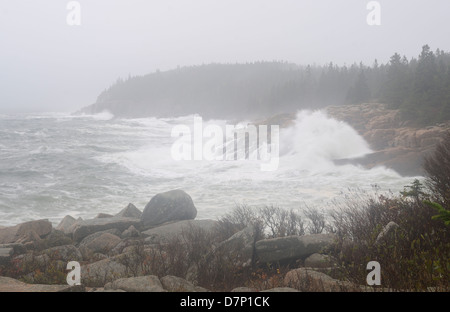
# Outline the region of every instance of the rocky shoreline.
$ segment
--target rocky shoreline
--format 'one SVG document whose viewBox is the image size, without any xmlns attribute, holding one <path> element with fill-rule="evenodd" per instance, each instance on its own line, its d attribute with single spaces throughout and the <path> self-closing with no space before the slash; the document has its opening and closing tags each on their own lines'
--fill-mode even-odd
<svg viewBox="0 0 450 312">
<path fill-rule="evenodd" d="M 55 227 L 47 220 L 36 220 L 0 229 L 0 292 L 33 292 L 78 291 L 109 292 L 113 291 L 148 292 L 203 292 L 216 290 L 198 286 L 196 282 L 197 268 L 191 267 L 185 276 L 166 275 L 158 277 L 152 274 L 147 274 L 143 264 L 154 259 L 157 252 L 161 253 L 159 247 L 169 243 L 187 231 L 211 231 L 221 223 L 216 220 L 196 220 L 196 209 L 190 196 L 181 190 L 175 190 L 153 196 L 142 212 L 131 203 L 115 215 L 99 214 L 95 219 L 83 220 L 67 216 Z M 333 243 L 335 239 L 334 234 L 323 234 L 297 235 L 275 238 L 258 238 L 255 229 L 250 226 L 231 235 L 215 246 L 211 246 L 211 251 L 202 264 L 207 266 L 209 261 L 208 257 L 226 257 L 235 250 L 240 250 L 238 267 L 290 262 L 300 264 L 283 275 L 275 287 L 266 287 L 265 291 L 300 291 L 303 284 L 319 283 L 324 291 L 367 290 L 366 287 L 334 279 L 324 273 L 330 270 L 331 263 L 326 251 Z M 67 263 L 75 260 L 81 264 L 81 286 L 70 286 L 63 283 L 50 285 L 41 281 L 51 280 L 44 274 L 56 276 L 61 280 L 68 274 Z M 231 290 L 236 292 L 257 291 L 246 284 Z"/>
<path fill-rule="evenodd" d="M 365 157 L 360 159 L 348 160 L 340 160 L 336 163 L 349 163 L 360 164 L 367 168 L 382 166 L 393 169 L 403 176 L 424 176 L 423 165 L 424 157 L 433 152 L 437 144 L 441 142 L 446 133 L 450 131 L 450 123 L 444 123 L 426 127 L 417 127 L 412 125 L 407 121 L 401 119 L 399 110 L 388 109 L 387 105 L 378 103 L 367 103 L 365 104 L 355 105 L 333 106 L 327 108 L 328 115 L 339 120 L 345 121 L 353 127 L 369 144 L 373 152 Z"/>
<path fill-rule="evenodd" d="M 402 120 L 400 110 L 389 109 L 386 104 L 378 103 L 367 103 L 363 104 L 329 106 L 324 109 L 328 116 L 347 123 L 351 126 L 369 143 L 372 153 L 357 159 L 343 159 L 335 160 L 335 164 L 357 164 L 369 169 L 379 166 L 383 166 L 394 170 L 403 176 L 417 177 L 425 175 L 422 164 L 425 156 L 433 152 L 436 146 L 450 130 L 450 122 L 438 124 L 426 127 L 417 127 L 406 121 Z M 281 114 L 257 123 L 266 124 L 277 124 L 281 127 L 289 127 L 296 118 L 296 114 Z"/>
</svg>

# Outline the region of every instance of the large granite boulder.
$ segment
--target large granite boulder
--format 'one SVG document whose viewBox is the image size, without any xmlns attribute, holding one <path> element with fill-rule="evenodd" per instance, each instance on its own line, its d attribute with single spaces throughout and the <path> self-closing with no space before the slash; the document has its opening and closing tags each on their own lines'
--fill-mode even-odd
<svg viewBox="0 0 450 312">
<path fill-rule="evenodd" d="M 8 227 L 0 229 L 0 244 L 17 243 L 23 243 L 35 241 L 40 239 L 49 234 L 52 230 L 52 224 L 47 220 L 37 220 L 35 221 L 31 221 L 19 224 L 15 226 Z"/>
<path fill-rule="evenodd" d="M 70 231 L 73 233 L 73 240 L 76 242 L 80 242 L 84 238 L 94 233 L 98 232 L 112 229 L 116 229 L 121 232 L 127 229 L 132 225 L 135 226 L 139 226 L 139 219 L 129 218 L 125 218 L 113 217 L 111 218 L 101 218 L 79 221 L 76 222 L 72 227 Z"/>
<path fill-rule="evenodd" d="M 94 253 L 101 253 L 106 254 L 115 247 L 121 242 L 121 239 L 117 236 L 113 234 L 109 233 L 104 233 L 99 236 L 95 238 L 91 241 L 85 244 L 84 246 L 89 249 Z"/>
<path fill-rule="evenodd" d="M 326 248 L 331 246 L 335 240 L 335 235 L 331 234 L 310 234 L 312 235 L 294 236 L 290 236 L 270 239 L 266 239 L 256 242 L 255 247 L 256 255 L 259 262 L 264 263 L 272 263 L 303 259 L 315 253 L 320 253 Z"/>
<path fill-rule="evenodd" d="M 166 276 L 165 276 L 160 279 L 161 283 L 165 290 L 169 291 L 170 292 L 207 292 L 208 290 L 204 288 L 197 286 L 194 285 L 190 282 L 182 278 L 174 276 L 168 275 Z"/>
<path fill-rule="evenodd" d="M 108 283 L 118 279 L 128 277 L 128 270 L 126 266 L 118 262 L 108 258 L 103 260 L 88 264 L 81 267 L 81 283 L 86 286 L 91 287 L 103 287 Z"/>
<path fill-rule="evenodd" d="M 56 260 L 62 260 L 66 262 L 75 261 L 82 261 L 83 259 L 81 252 L 75 246 L 71 245 L 66 245 L 62 246 L 58 246 L 47 249 L 41 252 L 46 255 L 51 259 Z"/>
<path fill-rule="evenodd" d="M 254 255 L 255 243 L 257 236 L 257 229 L 251 225 L 236 233 L 226 240 L 222 242 L 214 249 L 212 253 L 222 253 L 226 255 L 228 254 L 239 253 L 239 258 L 238 265 L 247 266 L 251 265 L 254 260 Z"/>
<path fill-rule="evenodd" d="M 142 214 L 141 219 L 142 224 L 147 227 L 162 224 L 166 222 L 173 221 L 188 220 L 195 219 L 197 212 L 192 199 L 187 193 L 181 190 L 173 190 L 167 192 L 161 193 L 154 196 L 146 206 Z"/>
<path fill-rule="evenodd" d="M 218 223 L 218 221 L 212 220 L 186 220 L 174 222 L 158 226 L 150 229 L 141 233 L 146 237 L 144 241 L 148 244 L 152 244 L 163 243 L 168 241 L 173 238 L 181 235 L 185 231 L 198 229 L 206 231 L 211 231 Z"/>
</svg>

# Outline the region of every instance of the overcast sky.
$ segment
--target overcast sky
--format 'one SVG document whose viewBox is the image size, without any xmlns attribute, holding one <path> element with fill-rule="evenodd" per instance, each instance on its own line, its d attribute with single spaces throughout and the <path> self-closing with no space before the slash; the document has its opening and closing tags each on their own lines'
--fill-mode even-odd
<svg viewBox="0 0 450 312">
<path fill-rule="evenodd" d="M 97 95 L 120 77 L 147 74 L 157 69 L 166 70 L 181 66 L 215 62 L 225 63 L 280 60 L 302 64 L 323 64 L 331 61 L 340 65 L 363 61 L 369 65 L 376 59 L 384 64 L 394 52 L 411 57 L 417 57 L 424 43 L 450 52 L 450 0 L 379 0 L 381 7 L 381 26 L 368 26 L 366 19 L 370 12 L 366 7 L 370 0 L 104 0 L 79 0 L 81 26 L 69 26 L 66 20 L 71 11 L 66 8 L 69 1 L 61 0 L 0 0 L 0 113 L 43 111 L 73 111 L 95 102 Z"/>
</svg>

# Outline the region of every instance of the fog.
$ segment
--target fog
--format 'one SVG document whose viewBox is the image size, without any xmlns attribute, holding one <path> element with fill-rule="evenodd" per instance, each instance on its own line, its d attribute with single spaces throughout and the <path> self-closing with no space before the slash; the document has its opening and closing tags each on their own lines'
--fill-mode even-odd
<svg viewBox="0 0 450 312">
<path fill-rule="evenodd" d="M 301 64 L 322 64 L 330 61 L 342 65 L 361 61 L 370 65 L 376 58 L 380 62 L 387 62 L 392 54 L 397 52 L 410 58 L 416 56 L 422 45 L 427 44 L 433 49 L 450 50 L 450 22 L 448 18 L 450 4 L 448 0 L 416 0 L 378 1 L 381 5 L 381 26 L 367 25 L 368 1 L 360 0 L 271 0 L 222 1 L 200 0 L 191 1 L 175 0 L 154 1 L 144 0 L 80 0 L 80 26 L 68 26 L 67 15 L 71 12 L 66 7 L 69 1 L 53 0 L 0 0 L 0 113 L 52 111 L 72 111 L 93 103 L 98 95 L 120 77 L 137 75 L 184 66 L 212 63 L 226 63 L 279 60 Z"/>
</svg>

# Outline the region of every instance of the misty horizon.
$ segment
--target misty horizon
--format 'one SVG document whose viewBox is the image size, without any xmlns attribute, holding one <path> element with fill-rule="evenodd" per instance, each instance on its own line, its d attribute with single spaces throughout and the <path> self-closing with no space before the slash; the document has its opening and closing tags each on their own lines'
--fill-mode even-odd
<svg viewBox="0 0 450 312">
<path fill-rule="evenodd" d="M 224 64 L 266 61 L 280 61 L 303 65 L 322 65 L 332 62 L 340 66 L 361 62 L 369 66 L 376 60 L 380 63 L 387 63 L 391 54 L 398 53 L 410 59 L 418 56 L 421 47 L 426 43 L 433 49 L 449 50 L 450 21 L 446 18 L 450 5 L 447 1 L 399 1 L 393 2 L 381 1 L 381 26 L 369 26 L 366 19 L 370 12 L 366 6 L 369 2 L 355 0 L 342 2 L 326 0 L 316 1 L 230 1 L 224 2 L 198 1 L 188 4 L 181 1 L 104 1 L 88 2 L 80 0 L 80 26 L 69 26 L 66 19 L 69 13 L 66 1 L 3 1 L 0 5 L 1 74 L 0 113 L 18 113 L 51 111 L 72 112 L 95 102 L 98 95 L 121 77 L 137 76 L 189 66 L 216 63 Z"/>
</svg>

